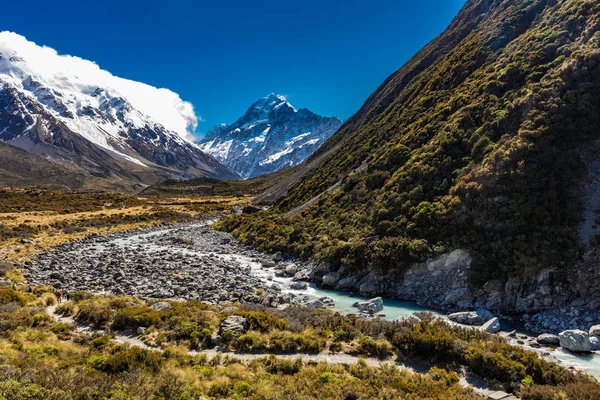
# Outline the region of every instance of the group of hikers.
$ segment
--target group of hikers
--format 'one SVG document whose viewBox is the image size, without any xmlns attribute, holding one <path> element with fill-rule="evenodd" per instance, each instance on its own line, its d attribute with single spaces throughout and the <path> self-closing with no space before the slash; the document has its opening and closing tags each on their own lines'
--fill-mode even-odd
<svg viewBox="0 0 600 400">
<path fill-rule="evenodd" d="M 61 303 L 63 299 L 66 301 L 70 301 L 70 295 L 71 297 L 69 290 L 65 289 L 59 290 L 61 289 L 57 289 L 54 293 L 55 297 L 56 297 L 59 304 Z"/>
<path fill-rule="evenodd" d="M 65 289 L 59 290 L 61 289 L 57 289 L 53 292 L 58 302 L 60 304 L 63 300 L 67 301 L 71 301 L 70 300 L 71 295 L 69 290 Z M 33 287 L 30 285 L 28 285 L 27 290 L 28 293 L 33 293 Z M 17 290 L 18 288 L 16 282 L 13 282 L 12 286 L 12 290 Z"/>
</svg>

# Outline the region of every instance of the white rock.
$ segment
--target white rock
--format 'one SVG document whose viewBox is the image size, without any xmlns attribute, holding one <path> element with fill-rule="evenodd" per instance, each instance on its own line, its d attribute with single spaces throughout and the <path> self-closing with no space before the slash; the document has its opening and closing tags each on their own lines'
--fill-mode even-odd
<svg viewBox="0 0 600 400">
<path fill-rule="evenodd" d="M 560 346 L 568 350 L 576 352 L 587 352 L 591 351 L 591 345 L 588 333 L 580 330 L 567 330 L 559 333 Z"/>
<path fill-rule="evenodd" d="M 480 329 L 488 333 L 493 334 L 494 334 L 500 331 L 501 327 L 500 326 L 500 322 L 498 318 L 494 317 L 482 325 Z"/>
<path fill-rule="evenodd" d="M 298 267 L 294 264 L 290 264 L 286 266 L 285 271 L 287 274 L 291 275 L 295 275 L 298 271 Z"/>
<path fill-rule="evenodd" d="M 589 336 L 600 336 L 600 325 L 595 325 L 591 327 L 589 331 Z"/>
</svg>

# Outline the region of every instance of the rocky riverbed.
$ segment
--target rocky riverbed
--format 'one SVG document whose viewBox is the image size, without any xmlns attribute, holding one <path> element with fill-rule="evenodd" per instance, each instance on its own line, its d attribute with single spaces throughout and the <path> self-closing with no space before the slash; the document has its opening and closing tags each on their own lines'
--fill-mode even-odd
<svg viewBox="0 0 600 400">
<path fill-rule="evenodd" d="M 211 303 L 243 301 L 253 303 L 265 303 L 274 306 L 303 301 L 302 296 L 281 292 L 281 288 L 253 272 L 250 268 L 266 264 L 274 264 L 273 258 L 242 245 L 228 233 L 217 231 L 208 226 L 210 219 L 202 222 L 113 234 L 101 237 L 90 237 L 80 241 L 64 244 L 26 264 L 24 273 L 31 284 L 49 284 L 59 288 L 67 288 L 72 291 L 76 290 L 159 299 L 164 298 L 196 299 Z M 278 268 L 298 271 L 298 267 L 291 263 L 282 263 Z"/>
</svg>

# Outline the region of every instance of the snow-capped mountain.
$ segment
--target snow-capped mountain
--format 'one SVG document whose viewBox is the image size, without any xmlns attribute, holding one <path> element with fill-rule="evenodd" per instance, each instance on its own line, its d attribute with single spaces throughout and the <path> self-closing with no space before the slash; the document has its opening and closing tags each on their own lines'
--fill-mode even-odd
<svg viewBox="0 0 600 400">
<path fill-rule="evenodd" d="M 114 179 L 131 180 L 144 183 L 152 183 L 167 177 L 184 177 L 207 176 L 219 178 L 236 179 L 237 175 L 212 157 L 205 154 L 190 139 L 188 128 L 198 122 L 191 104 L 182 101 L 177 94 L 165 89 L 158 89 L 145 84 L 116 77 L 91 62 L 74 57 L 58 55 L 53 49 L 39 46 L 14 33 L 0 31 L 0 140 L 47 158 L 75 164 L 87 173 Z"/>
<path fill-rule="evenodd" d="M 241 118 L 231 125 L 222 124 L 211 129 L 199 144 L 203 151 L 213 156 L 244 178 L 251 178 L 303 162 L 331 136 L 341 125 L 341 121 L 336 117 L 323 117 L 305 109 L 296 110 L 282 95 L 271 94 L 254 103 Z"/>
</svg>

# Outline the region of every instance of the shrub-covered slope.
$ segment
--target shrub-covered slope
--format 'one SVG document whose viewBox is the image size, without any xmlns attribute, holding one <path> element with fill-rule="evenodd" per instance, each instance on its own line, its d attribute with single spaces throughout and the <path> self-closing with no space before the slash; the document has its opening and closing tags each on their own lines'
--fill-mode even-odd
<svg viewBox="0 0 600 400">
<path fill-rule="evenodd" d="M 307 257 L 314 257 L 351 270 L 403 273 L 412 264 L 457 248 L 466 249 L 474 259 L 470 278 L 475 287 L 492 280 L 531 278 L 547 267 L 559 274 L 580 260 L 582 249 L 577 233 L 586 204 L 581 193 L 589 177 L 590 151 L 600 137 L 600 5 L 597 1 L 527 0 L 518 1 L 469 0 L 447 30 L 425 47 L 374 92 L 359 111 L 313 156 L 313 160 L 326 154 L 319 167 L 312 169 L 268 212 L 232 218 L 222 223 L 245 241 L 265 250 L 279 250 Z"/>
</svg>

